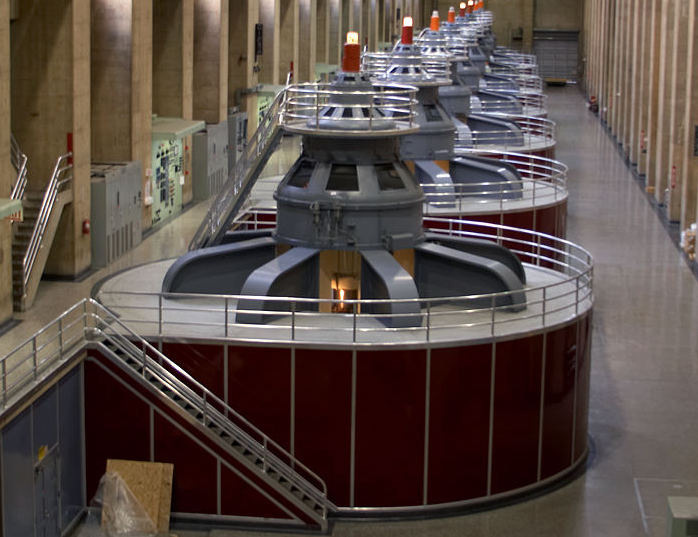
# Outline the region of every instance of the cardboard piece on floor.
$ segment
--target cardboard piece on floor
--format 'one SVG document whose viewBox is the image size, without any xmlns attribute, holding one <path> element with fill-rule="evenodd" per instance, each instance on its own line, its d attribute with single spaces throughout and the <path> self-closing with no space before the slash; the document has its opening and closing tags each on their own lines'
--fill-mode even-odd
<svg viewBox="0 0 698 537">
<path fill-rule="evenodd" d="M 168 463 L 159 463 L 108 459 L 106 471 L 118 473 L 155 524 L 158 532 L 167 532 L 169 528 L 173 474 L 173 465 Z"/>
</svg>

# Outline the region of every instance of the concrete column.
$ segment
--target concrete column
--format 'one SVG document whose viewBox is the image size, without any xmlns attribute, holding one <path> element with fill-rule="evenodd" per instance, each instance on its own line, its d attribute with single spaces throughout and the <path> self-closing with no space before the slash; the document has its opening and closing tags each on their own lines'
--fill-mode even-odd
<svg viewBox="0 0 698 537">
<path fill-rule="evenodd" d="M 649 103 L 649 91 L 650 79 L 649 75 L 650 55 L 650 44 L 649 27 L 651 20 L 650 10 L 649 4 L 650 0 L 639 0 L 640 31 L 638 49 L 639 56 L 638 91 L 636 134 L 634 154 L 635 158 L 631 155 L 631 159 L 637 166 L 637 171 L 639 175 L 644 175 L 646 171 L 646 158 L 645 160 L 647 131 L 646 132 Z"/>
<path fill-rule="evenodd" d="M 295 10 L 298 0 L 282 0 L 280 5 L 278 34 L 275 29 L 275 46 L 279 49 L 277 70 L 274 84 L 284 84 L 292 62 L 294 61 L 294 46 L 295 40 L 294 36 L 296 23 Z M 275 28 L 277 26 L 275 20 Z"/>
<path fill-rule="evenodd" d="M 153 49 L 152 42 L 153 20 L 153 3 L 134 0 L 132 11 L 131 42 L 132 40 L 131 56 L 131 159 L 140 161 L 147 176 L 142 179 L 145 193 L 145 182 L 151 173 L 152 137 L 152 61 Z M 152 220 L 151 207 L 143 205 L 143 227 L 149 228 Z"/>
<path fill-rule="evenodd" d="M 11 165 L 10 152 L 10 51 L 10 11 L 9 0 L 0 0 L 0 143 L 0 197 L 8 197 L 13 184 L 15 176 Z M 11 318 L 13 309 L 12 296 L 12 280 L 11 225 L 8 220 L 0 220 L 0 327 Z"/>
<path fill-rule="evenodd" d="M 647 134 L 647 142 L 646 153 L 644 158 L 645 162 L 646 185 L 649 193 L 654 192 L 656 158 L 658 138 L 657 133 L 658 112 L 660 103 L 658 99 L 659 85 L 660 62 L 662 57 L 660 45 L 661 39 L 662 2 L 653 2 L 651 6 L 649 33 L 650 40 L 649 83 L 647 126 L 645 130 Z"/>
<path fill-rule="evenodd" d="M 618 117 L 620 86 L 620 82 L 621 48 L 620 44 L 621 38 L 621 18 L 622 20 L 621 4 L 622 0 L 614 0 L 612 8 L 614 11 L 612 36 L 613 34 L 612 56 L 610 60 L 612 66 L 611 91 L 609 102 L 610 106 L 610 119 L 609 124 L 612 133 L 617 139 L 618 131 Z"/>
<path fill-rule="evenodd" d="M 532 52 L 533 48 L 533 38 L 534 16 L 534 10 L 535 0 L 523 0 L 523 18 L 522 16 L 523 24 L 523 35 L 522 46 L 524 51 Z"/>
<path fill-rule="evenodd" d="M 698 221 L 698 156 L 695 151 L 698 146 L 698 70 L 692 68 L 686 76 L 685 93 L 686 97 L 683 119 L 687 127 L 686 147 L 683 152 L 682 167 L 685 171 L 682 187 L 680 218 L 680 225 L 682 230 L 688 228 L 690 224 Z M 687 47 L 685 59 L 685 66 L 693 66 L 698 56 L 698 15 L 697 0 L 688 0 L 687 25 Z"/>
<path fill-rule="evenodd" d="M 194 0 L 194 96 L 193 113 L 194 119 L 204 120 L 208 123 L 218 123 L 227 119 L 228 97 L 228 64 L 229 0 Z"/>
<path fill-rule="evenodd" d="M 310 40 L 309 45 L 309 51 L 308 55 L 309 59 L 309 70 L 307 80 L 313 82 L 315 81 L 315 66 L 318 61 L 318 35 L 320 30 L 324 28 L 324 21 L 318 15 L 318 0 L 310 0 L 309 9 Z"/>
<path fill-rule="evenodd" d="M 263 58 L 255 58 L 255 40 L 254 25 L 262 21 L 261 4 L 259 0 L 246 0 L 247 8 L 246 26 L 248 30 L 246 40 L 245 80 L 242 87 L 250 88 L 256 86 L 259 82 L 260 76 L 259 63 Z M 254 133 L 257 127 L 258 121 L 256 112 L 257 108 L 257 95 L 253 93 L 249 93 L 243 102 L 248 113 L 248 137 Z M 263 46 L 266 54 L 267 44 L 265 40 Z M 266 27 L 263 31 L 263 35 L 266 35 Z"/>
<path fill-rule="evenodd" d="M 228 55 L 228 107 L 237 106 L 246 111 L 246 101 L 241 91 L 248 87 L 248 68 L 251 72 L 254 67 L 255 60 L 254 51 L 254 39 L 255 25 L 258 21 L 257 17 L 250 21 L 249 13 L 251 8 L 258 14 L 258 0 L 246 0 L 234 5 L 229 10 L 229 32 Z M 251 36 L 251 50 L 248 50 L 248 43 Z"/>
<path fill-rule="evenodd" d="M 341 62 L 341 44 L 339 36 L 341 32 L 342 23 L 341 19 L 342 15 L 342 0 L 329 0 L 329 11 L 328 34 L 328 46 L 330 50 L 330 54 L 329 59 L 331 63 L 339 65 Z"/>
<path fill-rule="evenodd" d="M 687 127 L 685 114 L 687 94 L 685 92 L 686 85 L 687 69 L 693 66 L 685 62 L 688 45 L 688 2 L 682 1 L 676 4 L 674 11 L 674 25 L 672 37 L 672 56 L 669 105 L 670 111 L 668 128 L 669 140 L 669 149 L 667 161 L 665 168 L 669 178 L 668 183 L 669 193 L 667 211 L 667 216 L 670 221 L 679 221 L 681 216 L 682 195 L 682 185 L 685 180 L 685 170 L 683 166 L 683 154 L 686 149 Z"/>
<path fill-rule="evenodd" d="M 54 251 L 60 253 L 49 258 L 45 271 L 58 275 L 74 276 L 89 268 L 91 260 L 90 236 L 82 234 L 82 221 L 90 218 L 90 74 L 89 55 L 90 31 L 89 0 L 66 1 L 46 3 L 35 0 L 24 0 L 20 5 L 20 16 L 11 26 L 12 57 L 11 64 L 11 93 L 12 129 L 29 160 L 29 190 L 43 190 L 50 179 L 52 171 L 58 157 L 67 153 L 69 135 L 73 140 L 73 203 L 65 210 L 54 240 Z"/>
<path fill-rule="evenodd" d="M 635 141 L 637 137 L 637 132 L 636 128 L 638 111 L 639 77 L 639 42 L 640 0 L 629 0 L 630 18 L 629 47 L 631 55 L 627 82 L 626 87 L 626 92 L 629 92 L 628 115 L 626 119 L 626 138 L 625 151 L 631 163 L 636 163 L 635 146 Z"/>
<path fill-rule="evenodd" d="M 153 113 L 160 116 L 179 117 L 190 119 L 192 116 L 193 104 L 193 12 L 194 0 L 153 0 Z"/>
<path fill-rule="evenodd" d="M 669 149 L 669 125 L 671 105 L 669 101 L 671 78 L 670 66 L 672 62 L 671 35 L 673 28 L 674 0 L 662 0 L 662 9 L 660 43 L 660 62 L 657 101 L 658 113 L 656 127 L 657 139 L 654 148 L 654 172 L 653 181 L 655 198 L 659 204 L 664 201 L 665 191 L 667 184 L 666 166 Z"/>
<path fill-rule="evenodd" d="M 316 15 L 317 19 L 317 33 L 316 37 L 317 43 L 316 62 L 329 63 L 330 48 L 329 33 L 330 20 L 329 19 L 329 0 L 315 0 L 317 4 L 317 11 Z"/>
<path fill-rule="evenodd" d="M 611 111 L 611 107 L 613 103 L 613 71 L 614 67 L 613 54 L 613 34 L 615 27 L 615 12 L 614 10 L 615 0 L 604 0 L 604 33 L 605 35 L 604 40 L 605 46 L 603 50 L 603 59 L 602 63 L 603 67 L 603 83 L 601 86 L 601 99 L 603 103 L 600 113 L 605 123 L 610 125 Z"/>
</svg>

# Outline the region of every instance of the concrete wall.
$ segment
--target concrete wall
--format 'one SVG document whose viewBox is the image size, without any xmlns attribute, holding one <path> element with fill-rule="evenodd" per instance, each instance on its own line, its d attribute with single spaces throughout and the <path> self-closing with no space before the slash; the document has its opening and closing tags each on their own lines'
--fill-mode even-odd
<svg viewBox="0 0 698 537">
<path fill-rule="evenodd" d="M 537 28 L 542 29 L 580 30 L 583 24 L 584 6 L 584 0 L 487 0 L 484 7 L 494 13 L 494 21 L 493 28 L 499 44 L 530 50 L 532 46 L 533 30 Z M 438 0 L 438 10 L 444 20 L 449 7 L 453 6 L 457 8 L 459 2 L 452 0 Z"/>
<path fill-rule="evenodd" d="M 34 0 L 23 0 L 19 3 L 20 15 L 11 25 L 12 57 L 12 129 L 29 160 L 28 167 L 29 189 L 40 191 L 48 184 L 57 158 L 68 152 L 68 137 L 72 135 L 73 153 L 73 202 L 64 213 L 54 241 L 53 253 L 46 266 L 46 272 L 68 276 L 77 275 L 90 266 L 90 237 L 82 234 L 82 221 L 90 217 L 89 176 L 90 148 L 90 74 L 89 57 L 90 29 L 89 0 L 61 1 L 45 3 Z"/>
<path fill-rule="evenodd" d="M 14 177 L 10 161 L 10 21 L 9 0 L 0 0 L 0 127 L 0 179 L 0 197 L 8 197 Z M 0 325 L 8 321 L 12 314 L 11 226 L 9 221 L 0 219 Z"/>
<path fill-rule="evenodd" d="M 698 102 L 695 97 L 695 76 L 692 69 L 698 48 L 698 41 L 695 36 L 696 20 L 696 0 L 585 0 L 584 51 L 586 67 L 584 84 L 587 95 L 599 98 L 599 118 L 605 122 L 660 211 L 670 222 L 676 222 L 683 232 L 698 219 L 698 157 L 695 152 L 697 146 Z"/>
</svg>

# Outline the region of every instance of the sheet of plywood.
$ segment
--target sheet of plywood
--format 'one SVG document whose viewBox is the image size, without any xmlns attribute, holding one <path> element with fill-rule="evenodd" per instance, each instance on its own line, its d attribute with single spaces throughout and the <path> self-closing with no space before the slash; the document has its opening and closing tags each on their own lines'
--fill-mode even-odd
<svg viewBox="0 0 698 537">
<path fill-rule="evenodd" d="M 156 526 L 159 533 L 168 531 L 170 514 L 173 473 L 173 464 L 108 459 L 106 471 L 117 473 L 124 481 Z"/>
</svg>

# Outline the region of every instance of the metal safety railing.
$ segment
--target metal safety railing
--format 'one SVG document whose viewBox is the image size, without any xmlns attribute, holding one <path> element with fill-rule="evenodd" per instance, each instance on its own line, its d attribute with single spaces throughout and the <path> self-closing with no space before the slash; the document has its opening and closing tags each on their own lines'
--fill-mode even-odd
<svg viewBox="0 0 698 537">
<path fill-rule="evenodd" d="M 393 64 L 394 57 L 392 53 L 380 52 L 367 52 L 362 55 L 362 71 L 368 73 L 370 77 L 383 81 L 390 78 L 392 74 L 388 69 L 394 70 L 396 76 L 410 76 L 410 68 L 417 66 L 427 72 L 434 79 L 432 83 L 445 84 L 450 83 L 450 69 L 448 57 L 428 56 L 419 54 L 415 55 L 399 55 L 400 64 Z M 399 83 L 403 83 L 402 79 Z M 410 83 L 406 81 L 404 83 Z"/>
<path fill-rule="evenodd" d="M 556 126 L 554 122 L 546 118 L 536 117 L 516 117 L 511 120 L 520 128 L 518 132 L 514 130 L 480 130 L 476 129 L 458 130 L 454 144 L 454 149 L 458 152 L 479 152 L 484 149 L 496 149 L 502 151 L 540 150 L 548 148 L 556 143 Z"/>
<path fill-rule="evenodd" d="M 567 182 L 568 167 L 562 162 L 533 155 L 510 153 L 501 154 L 493 151 L 485 151 L 482 156 L 489 156 L 514 166 L 520 175 L 521 180 L 493 182 L 473 182 L 449 184 L 421 184 L 427 198 L 424 208 L 424 215 L 437 215 L 441 213 L 452 213 L 465 214 L 485 209 L 503 214 L 512 201 L 519 205 L 524 204 L 533 208 L 549 205 L 568 198 Z"/>
<path fill-rule="evenodd" d="M 186 337 L 259 343 L 274 342 L 350 346 L 409 344 L 421 344 L 437 341 L 460 341 L 476 338 L 504 336 L 518 330 L 531 331 L 566 322 L 591 308 L 593 301 L 593 261 L 587 251 L 571 242 L 542 233 L 499 225 L 430 216 L 425 219 L 428 230 L 436 236 L 486 239 L 505 245 L 531 267 L 537 267 L 547 276 L 546 283 L 529 284 L 525 289 L 526 309 L 516 314 L 500 304 L 519 291 L 462 296 L 397 300 L 339 300 L 268 296 L 214 295 L 147 293 L 102 290 L 97 298 L 120 316 L 121 321 L 151 335 L 156 339 Z M 377 311 L 394 311 L 393 305 L 418 304 L 416 313 L 373 313 Z M 236 322 L 237 314 L 262 316 L 264 324 L 247 324 Z M 404 328 L 387 327 L 381 320 L 399 318 L 409 321 Z M 264 309 L 241 307 L 241 303 L 268 304 Z M 335 309 L 349 313 L 329 313 Z"/>
<path fill-rule="evenodd" d="M 537 75 L 533 75 L 516 73 L 512 74 L 502 73 L 497 75 L 506 78 L 506 80 L 497 80 L 490 78 L 481 80 L 481 89 L 504 92 L 515 93 L 527 92 L 530 93 L 542 93 L 543 89 L 543 80 Z M 513 81 L 517 86 L 517 91 L 512 91 L 509 81 Z"/>
<path fill-rule="evenodd" d="M 321 519 L 326 520 L 328 508 L 333 507 L 327 498 L 327 486 L 321 478 L 290 453 L 246 419 L 147 341 L 118 319 L 118 315 L 93 299 L 84 299 L 73 306 L 5 356 L 0 359 L 0 408 L 4 410 L 19 400 L 79 352 L 88 348 L 100 347 L 108 357 L 131 369 L 129 361 L 138 365 L 143 381 L 153 384 L 163 393 L 171 392 L 199 411 L 190 415 L 205 427 L 213 425 L 227 433 L 247 450 L 264 461 L 262 471 L 266 473 L 272 470 L 292 483 L 322 507 Z"/>
<path fill-rule="evenodd" d="M 50 180 L 44 193 L 38 215 L 22 261 L 22 280 L 23 290 L 27 288 L 36 259 L 41 248 L 47 226 L 53 212 L 54 205 L 59 192 L 68 186 L 72 179 L 72 153 L 68 153 L 59 157 L 54 166 Z"/>
<path fill-rule="evenodd" d="M 27 184 L 27 155 L 23 153 L 14 135 L 11 135 L 11 162 L 17 173 L 10 195 L 10 199 L 19 200 L 23 199 Z"/>
<path fill-rule="evenodd" d="M 356 133 L 364 136 L 373 134 L 384 136 L 417 128 L 416 120 L 416 88 L 410 86 L 390 83 L 373 85 L 372 89 L 349 91 L 338 89 L 327 83 L 304 83 L 287 87 L 285 91 L 286 96 L 283 102 L 282 118 L 283 128 L 291 132 L 302 133 L 345 134 Z M 332 102 L 335 97 L 345 97 L 349 95 L 356 99 L 356 104 L 336 103 Z M 351 117 L 335 117 L 334 111 L 337 107 L 352 111 Z"/>
<path fill-rule="evenodd" d="M 492 99 L 480 98 L 482 113 L 489 114 L 500 115 L 509 117 L 528 116 L 532 117 L 543 114 L 547 114 L 547 96 L 542 93 L 522 93 L 507 94 L 512 95 L 518 100 L 522 107 L 522 114 L 516 115 L 510 113 L 511 105 L 509 101 L 502 99 L 498 100 L 493 98 Z"/>
</svg>

